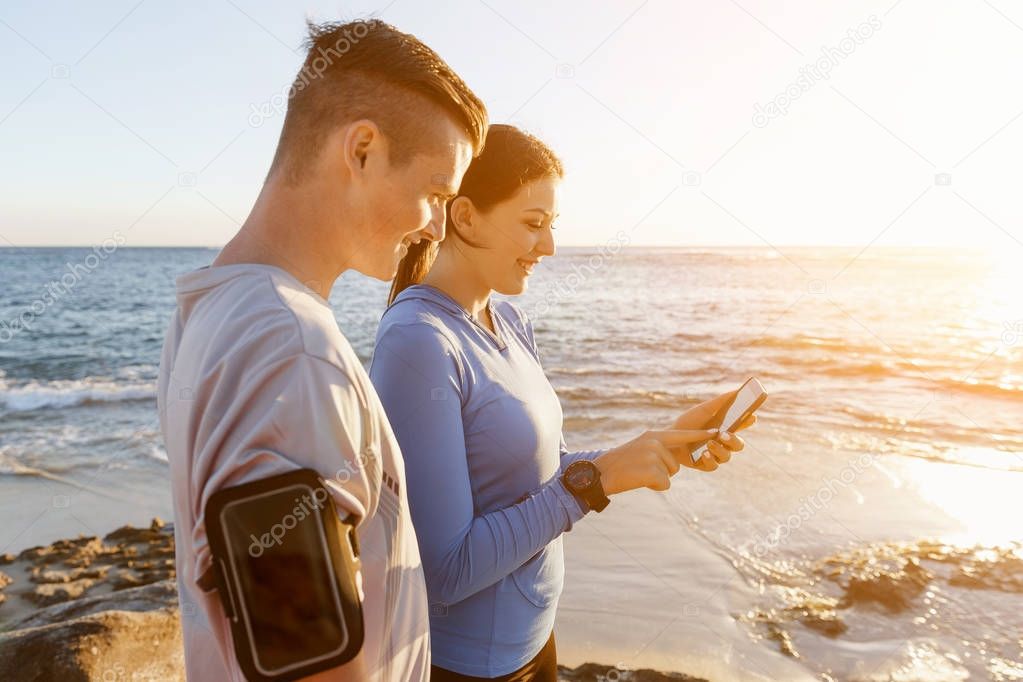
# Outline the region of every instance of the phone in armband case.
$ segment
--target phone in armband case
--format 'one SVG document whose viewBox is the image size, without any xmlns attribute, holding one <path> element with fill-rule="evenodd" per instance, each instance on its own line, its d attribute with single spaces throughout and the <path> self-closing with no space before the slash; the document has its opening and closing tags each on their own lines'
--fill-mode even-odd
<svg viewBox="0 0 1023 682">
<path fill-rule="evenodd" d="M 216 491 L 205 507 L 205 523 L 213 560 L 211 586 L 216 588 L 229 623 L 237 661 L 248 680 L 275 681 L 294 680 L 347 663 L 359 653 L 364 639 L 360 566 L 354 523 L 341 518 L 323 479 L 312 469 L 301 469 Z"/>
</svg>

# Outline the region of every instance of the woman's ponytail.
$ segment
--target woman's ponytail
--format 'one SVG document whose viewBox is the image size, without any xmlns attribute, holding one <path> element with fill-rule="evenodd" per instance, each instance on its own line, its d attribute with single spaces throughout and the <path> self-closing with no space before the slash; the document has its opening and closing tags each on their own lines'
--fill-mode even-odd
<svg viewBox="0 0 1023 682">
<path fill-rule="evenodd" d="M 400 262 L 388 298 L 389 306 L 405 288 L 421 282 L 429 270 L 436 256 L 439 243 L 424 239 L 418 243 L 410 245 L 407 253 Z"/>
</svg>

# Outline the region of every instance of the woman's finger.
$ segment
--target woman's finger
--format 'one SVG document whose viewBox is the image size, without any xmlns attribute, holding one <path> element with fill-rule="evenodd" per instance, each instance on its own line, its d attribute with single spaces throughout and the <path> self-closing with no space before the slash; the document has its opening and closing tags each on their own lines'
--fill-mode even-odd
<svg viewBox="0 0 1023 682">
<path fill-rule="evenodd" d="M 681 465 L 676 457 L 660 441 L 652 440 L 649 445 L 653 451 L 659 458 L 663 464 L 669 476 L 675 475 L 679 470 Z"/>
<path fill-rule="evenodd" d="M 708 451 L 711 453 L 718 464 L 723 464 L 729 461 L 731 457 L 731 451 L 727 449 L 724 445 L 717 441 L 710 441 L 708 444 Z"/>
<path fill-rule="evenodd" d="M 657 445 L 657 450 L 658 454 L 665 463 L 670 477 L 673 476 L 681 469 L 681 463 L 671 450 L 658 442 Z"/>
<path fill-rule="evenodd" d="M 745 443 L 741 437 L 733 433 L 730 433 L 726 431 L 722 431 L 717 439 L 723 446 L 732 452 L 738 452 L 744 449 Z"/>
<path fill-rule="evenodd" d="M 707 472 L 712 472 L 718 468 L 718 463 L 715 457 L 707 449 L 700 458 L 694 465 L 696 469 Z"/>
<path fill-rule="evenodd" d="M 717 429 L 698 429 L 682 430 L 674 429 L 676 430 L 652 431 L 646 433 L 647 437 L 657 441 L 664 446 L 670 448 L 701 442 L 715 437 L 719 434 Z"/>
<path fill-rule="evenodd" d="M 650 484 L 645 487 L 660 492 L 670 489 L 671 483 L 670 477 L 662 469 L 658 468 Z"/>
<path fill-rule="evenodd" d="M 751 427 L 757 423 L 757 416 L 754 414 L 749 416 L 740 423 L 733 431 L 739 431 Z"/>
<path fill-rule="evenodd" d="M 703 402 L 692 408 L 685 415 L 690 416 L 702 422 L 708 420 L 712 417 L 720 410 L 729 404 L 737 394 L 737 390 L 733 390 L 719 395 Z"/>
</svg>

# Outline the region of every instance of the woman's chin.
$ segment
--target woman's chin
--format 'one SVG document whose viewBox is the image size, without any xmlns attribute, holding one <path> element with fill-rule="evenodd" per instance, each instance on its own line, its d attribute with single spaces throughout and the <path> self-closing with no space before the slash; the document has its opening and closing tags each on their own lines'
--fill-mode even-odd
<svg viewBox="0 0 1023 682">
<path fill-rule="evenodd" d="M 528 277 L 513 278 L 499 288 L 494 287 L 494 291 L 502 295 L 511 296 L 515 296 L 524 293 L 528 288 Z"/>
</svg>

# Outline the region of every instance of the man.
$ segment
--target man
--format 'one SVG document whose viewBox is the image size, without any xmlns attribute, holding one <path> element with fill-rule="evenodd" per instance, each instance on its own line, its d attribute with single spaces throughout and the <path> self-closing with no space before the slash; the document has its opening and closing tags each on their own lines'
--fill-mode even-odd
<svg viewBox="0 0 1023 682">
<path fill-rule="evenodd" d="M 446 201 L 454 195 L 466 169 L 486 138 L 487 114 L 483 104 L 437 55 L 414 37 L 376 20 L 310 27 L 307 58 L 293 86 L 280 140 L 268 177 L 246 222 L 210 266 L 177 278 L 178 307 L 167 334 L 161 364 L 158 398 L 162 430 L 169 456 L 175 514 L 176 559 L 187 672 L 189 680 L 243 680 L 221 599 L 209 581 L 211 554 L 204 511 L 211 495 L 223 489 L 307 467 L 325 479 L 341 517 L 355 517 L 361 553 L 365 640 L 359 655 L 349 663 L 315 676 L 319 679 L 427 680 L 430 668 L 427 603 L 416 539 L 409 519 L 400 452 L 374 390 L 325 301 L 337 277 L 348 268 L 387 281 L 410 244 L 443 238 Z"/>
</svg>

